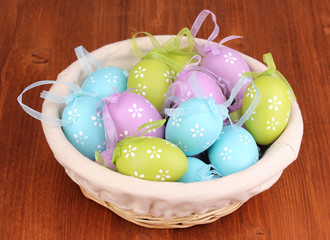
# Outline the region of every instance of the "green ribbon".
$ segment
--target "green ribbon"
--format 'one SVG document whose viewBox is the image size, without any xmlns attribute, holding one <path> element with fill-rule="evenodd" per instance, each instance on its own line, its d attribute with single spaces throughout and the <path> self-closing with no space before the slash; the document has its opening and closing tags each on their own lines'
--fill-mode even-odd
<svg viewBox="0 0 330 240">
<path fill-rule="evenodd" d="M 250 78 L 255 79 L 262 76 L 271 76 L 276 77 L 283 81 L 286 85 L 288 88 L 288 90 L 293 101 L 296 101 L 296 97 L 294 93 L 292 88 L 289 83 L 283 75 L 277 70 L 271 53 L 267 53 L 263 55 L 263 60 L 267 65 L 268 69 L 265 71 L 261 73 L 253 72 L 246 72 L 241 76 L 246 76 Z"/>
<path fill-rule="evenodd" d="M 193 40 L 193 36 L 188 28 L 184 28 L 174 37 L 170 38 L 161 46 L 157 39 L 151 34 L 146 32 L 139 32 L 134 35 L 131 41 L 131 46 L 134 53 L 139 60 L 146 59 L 157 59 L 171 67 L 171 68 L 177 72 L 180 72 L 181 70 L 177 63 L 172 59 L 168 56 L 174 55 L 181 56 L 188 56 L 192 57 L 198 53 L 193 52 L 194 48 Z M 136 38 L 138 34 L 144 34 L 148 36 L 154 48 L 155 49 L 149 51 L 145 56 L 139 47 L 136 42 Z M 186 37 L 189 43 L 187 47 L 181 48 L 181 41 L 183 36 L 187 36 Z"/>
</svg>

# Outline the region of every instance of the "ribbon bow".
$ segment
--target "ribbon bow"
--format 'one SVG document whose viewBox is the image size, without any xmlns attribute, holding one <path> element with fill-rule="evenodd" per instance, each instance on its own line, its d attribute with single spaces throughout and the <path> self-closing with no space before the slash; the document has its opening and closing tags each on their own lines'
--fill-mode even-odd
<svg viewBox="0 0 330 240">
<path fill-rule="evenodd" d="M 272 76 L 277 77 L 285 83 L 288 88 L 288 90 L 293 101 L 296 101 L 296 99 L 295 95 L 291 86 L 284 76 L 277 70 L 271 53 L 267 53 L 263 55 L 263 60 L 267 65 L 268 69 L 261 73 L 253 72 L 246 72 L 241 76 L 245 76 L 250 78 L 253 79 L 263 76 Z"/>
</svg>

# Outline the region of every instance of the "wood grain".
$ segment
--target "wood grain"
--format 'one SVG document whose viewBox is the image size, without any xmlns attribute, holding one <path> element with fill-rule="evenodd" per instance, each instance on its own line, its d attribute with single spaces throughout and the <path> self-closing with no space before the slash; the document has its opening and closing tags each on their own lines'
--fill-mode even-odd
<svg viewBox="0 0 330 240">
<path fill-rule="evenodd" d="M 60 0 L 2 0 L 0 10 L 0 68 L 1 72 L 0 99 L 1 162 L 0 215 L 0 239 L 190 239 L 330 239 L 329 202 L 329 133 L 329 48 L 330 24 L 328 0 L 289 0 L 285 1 L 257 0 L 189 1 L 133 0 L 129 1 L 89 0 L 72 1 Z M 84 197 L 76 184 L 69 179 L 64 170 L 57 162 L 47 144 L 39 122 L 26 114 L 17 103 L 16 98 L 26 86 L 36 81 L 56 79 L 58 73 L 75 60 L 74 48 L 80 45 L 91 51 L 110 43 L 131 38 L 137 31 L 145 31 L 154 34 L 175 34 L 184 27 L 190 28 L 196 17 L 202 9 L 209 9 L 216 14 L 221 31 L 217 41 L 229 35 L 242 35 L 245 39 L 235 40 L 226 44 L 254 58 L 261 60 L 264 53 L 269 52 L 273 54 L 277 67 L 292 85 L 303 115 L 305 130 L 301 149 L 298 159 L 286 169 L 278 182 L 268 190 L 251 199 L 235 212 L 211 224 L 197 226 L 187 229 L 153 230 L 140 227 L 128 222 Z M 38 90 L 25 94 L 24 101 L 34 108 L 41 110 L 41 101 Z M 208 18 L 197 37 L 207 38 L 214 26 Z"/>
</svg>

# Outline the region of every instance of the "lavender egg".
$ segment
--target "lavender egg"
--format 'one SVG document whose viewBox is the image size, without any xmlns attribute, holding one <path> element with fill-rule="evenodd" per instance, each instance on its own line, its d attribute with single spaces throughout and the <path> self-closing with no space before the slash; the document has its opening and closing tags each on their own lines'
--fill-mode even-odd
<svg viewBox="0 0 330 240">
<path fill-rule="evenodd" d="M 218 75 L 219 77 L 228 82 L 228 86 L 230 91 L 231 91 L 238 81 L 244 72 L 249 72 L 250 70 L 247 64 L 240 54 L 236 51 L 230 48 L 222 46 L 223 47 L 219 47 L 219 51 L 216 55 L 211 51 L 207 53 L 202 59 L 201 66 L 206 68 Z M 235 99 L 236 99 L 240 106 L 244 95 L 244 92 L 249 83 L 248 81 L 241 89 Z"/>
<path fill-rule="evenodd" d="M 138 128 L 145 123 L 163 119 L 155 107 L 145 98 L 136 93 L 130 92 L 124 92 L 119 95 L 117 102 L 108 104 L 107 107 L 116 129 L 117 133 L 117 137 L 119 141 L 129 136 L 134 135 Z M 148 136 L 152 136 L 160 138 L 164 138 L 164 126 L 160 127 L 162 128 L 154 129 L 144 135 Z M 139 136 L 143 133 L 141 131 L 135 136 Z M 106 119 L 104 119 L 104 124 L 107 124 Z"/>
<path fill-rule="evenodd" d="M 177 78 L 175 82 L 176 83 L 180 82 L 184 83 L 187 87 L 187 91 L 184 93 L 184 97 L 179 89 L 175 90 L 175 95 L 179 97 L 181 97 L 186 100 L 196 97 L 190 84 L 189 79 L 193 73 L 195 73 L 202 91 L 205 95 L 207 97 L 211 97 L 215 100 L 217 104 L 221 104 L 225 102 L 226 100 L 225 96 L 224 96 L 220 87 L 217 83 L 216 81 L 217 81 L 207 74 L 203 72 L 197 71 L 191 71 L 187 72 L 181 72 Z"/>
</svg>

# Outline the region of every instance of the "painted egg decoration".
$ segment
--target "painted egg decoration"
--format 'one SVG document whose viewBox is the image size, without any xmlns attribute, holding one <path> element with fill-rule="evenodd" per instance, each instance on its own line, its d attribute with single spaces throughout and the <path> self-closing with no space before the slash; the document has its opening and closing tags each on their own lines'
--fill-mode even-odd
<svg viewBox="0 0 330 240">
<path fill-rule="evenodd" d="M 250 71 L 249 67 L 245 61 L 240 54 L 236 51 L 232 49 L 227 47 L 222 46 L 218 48 L 216 55 L 210 50 L 203 58 L 201 62 L 201 66 L 206 68 L 210 70 L 216 74 L 221 78 L 228 81 L 229 90 L 232 90 L 241 77 L 244 72 L 248 72 Z M 235 99 L 241 104 L 243 98 L 244 92 L 249 83 L 247 82 L 242 88 L 237 95 Z"/>
<path fill-rule="evenodd" d="M 166 126 L 165 133 L 165 139 L 175 144 L 184 152 L 186 156 L 194 156 L 204 151 L 214 143 L 220 134 L 222 129 L 224 117 L 227 109 L 216 104 L 215 100 L 211 96 L 208 99 L 192 98 L 180 104 L 171 115 Z"/>
<path fill-rule="evenodd" d="M 90 74 L 84 81 L 81 87 L 83 91 L 97 94 L 96 96 L 99 100 L 110 95 L 115 92 L 113 88 L 114 88 L 119 92 L 125 91 L 127 88 L 127 84 L 128 72 L 120 68 L 109 66 L 110 67 L 105 67 L 97 70 Z"/>
<path fill-rule="evenodd" d="M 253 82 L 256 86 L 260 95 L 259 103 L 250 117 L 245 123 L 246 129 L 251 133 L 258 144 L 263 145 L 268 145 L 275 141 L 285 128 L 288 122 L 291 109 L 291 100 L 287 85 L 279 78 L 271 76 L 263 76 L 255 78 Z M 243 115 L 250 105 L 256 94 L 256 90 L 252 84 L 250 84 L 245 91 L 242 106 L 242 113 Z"/>
<path fill-rule="evenodd" d="M 117 133 L 117 138 L 119 141 L 129 136 L 134 135 L 140 126 L 145 123 L 163 119 L 157 110 L 148 100 L 136 93 L 126 91 L 119 94 L 115 101 L 107 105 L 107 109 L 111 117 L 116 129 Z M 148 136 L 152 136 L 162 138 L 164 138 L 164 126 L 160 127 L 161 128 L 151 130 L 144 135 Z M 105 119 L 103 124 L 108 124 Z M 142 131 L 136 135 L 142 134 Z"/>
<path fill-rule="evenodd" d="M 189 79 L 193 73 L 195 73 L 199 83 L 200 87 L 203 92 L 207 97 L 211 97 L 215 100 L 217 104 L 221 104 L 225 102 L 227 100 L 223 94 L 221 89 L 220 86 L 215 82 L 217 81 L 207 74 L 199 71 L 187 71 L 189 72 L 184 72 L 180 73 L 175 81 L 175 83 L 181 82 L 185 84 L 187 87 L 187 91 L 183 97 L 181 91 L 175 91 L 175 95 L 183 98 L 186 100 L 196 97 L 190 84 Z"/>
<path fill-rule="evenodd" d="M 213 164 L 222 176 L 226 176 L 243 170 L 251 166 L 258 161 L 259 157 L 259 152 L 258 147 L 252 135 L 248 131 L 243 128 L 239 127 L 233 127 L 229 125 L 223 127 L 223 130 L 219 138 L 208 150 L 208 154 L 211 164 Z"/>
<path fill-rule="evenodd" d="M 188 163 L 188 168 L 184 175 L 177 181 L 186 183 L 197 182 L 213 179 L 217 178 L 216 176 L 212 174 L 211 167 L 211 166 L 205 163 L 201 160 L 197 158 L 193 157 L 187 157 Z"/>
<path fill-rule="evenodd" d="M 143 59 L 132 68 L 128 77 L 127 88 L 135 88 L 136 93 L 144 97 L 150 101 L 154 105 L 159 112 L 161 108 L 165 97 L 168 86 L 174 81 L 176 77 L 174 71 L 166 64 L 156 59 Z"/>
<path fill-rule="evenodd" d="M 67 120 L 73 123 L 63 126 L 63 130 L 66 137 L 69 141 L 78 151 L 91 160 L 95 160 L 95 151 L 101 152 L 105 150 L 105 136 L 103 122 L 102 118 L 102 114 L 96 112 L 96 108 L 99 101 L 99 99 L 89 96 L 85 95 L 81 96 L 76 96 L 64 109 L 62 115 L 62 120 Z"/>
<path fill-rule="evenodd" d="M 112 161 L 118 172 L 130 176 L 142 179 L 156 181 L 176 181 L 182 177 L 188 168 L 188 160 L 182 151 L 175 145 L 163 139 L 152 137 L 140 136 L 142 137 L 137 137 L 127 138 L 118 143 L 114 151 Z"/>
<path fill-rule="evenodd" d="M 186 54 L 184 55 L 171 54 L 167 56 L 174 61 L 176 63 L 177 69 L 181 70 L 179 71 L 174 70 L 176 69 L 171 69 L 175 72 L 174 73 L 176 77 L 184 67 L 191 59 L 193 56 L 197 54 L 198 53 L 192 52 L 186 52 Z"/>
</svg>

